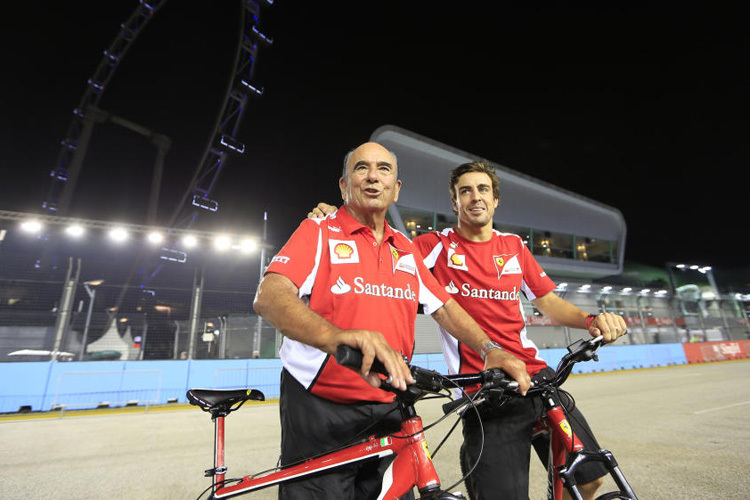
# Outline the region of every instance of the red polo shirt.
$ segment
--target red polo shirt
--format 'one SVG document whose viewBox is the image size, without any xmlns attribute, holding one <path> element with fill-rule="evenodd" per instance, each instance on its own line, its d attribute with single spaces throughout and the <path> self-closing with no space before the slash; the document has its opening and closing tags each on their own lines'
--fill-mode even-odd
<svg viewBox="0 0 750 500">
<path fill-rule="evenodd" d="M 451 228 L 418 236 L 413 242 L 437 279 L 453 297 L 483 329 L 491 339 L 497 342 L 506 350 L 526 363 L 527 370 L 532 376 L 547 366 L 533 341 L 527 336 L 524 313 L 520 297 L 522 291 L 530 301 L 553 291 L 557 287 L 537 262 L 518 235 L 494 231 L 491 240 L 484 242 L 476 242 L 465 239 Z M 484 365 L 478 354 L 458 341 L 441 329 L 441 339 L 449 369 L 453 373 L 467 373 L 482 370 Z"/>
<path fill-rule="evenodd" d="M 299 297 L 309 301 L 309 307 L 338 327 L 344 329 L 362 329 L 380 331 L 392 347 L 410 359 L 414 348 L 414 328 L 418 305 L 423 304 L 425 313 L 430 314 L 443 305 L 450 297 L 426 268 L 409 239 L 386 224 L 382 245 L 378 245 L 370 229 L 356 221 L 343 207 L 335 213 L 322 219 L 305 219 L 265 271 L 285 275 L 299 288 Z M 362 401 L 390 402 L 394 395 L 371 387 L 356 373 L 337 364 L 333 358 L 311 346 L 286 338 L 282 345 L 280 355 L 285 368 L 312 393 L 336 402 L 347 403 Z"/>
</svg>

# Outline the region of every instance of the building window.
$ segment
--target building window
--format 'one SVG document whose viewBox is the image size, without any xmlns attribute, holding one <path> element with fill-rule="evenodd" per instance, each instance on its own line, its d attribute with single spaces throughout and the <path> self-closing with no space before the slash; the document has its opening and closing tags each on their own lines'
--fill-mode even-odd
<svg viewBox="0 0 750 500">
<path fill-rule="evenodd" d="M 616 263 L 618 247 L 617 242 L 580 235 L 576 235 L 513 225 L 497 221 L 493 226 L 499 232 L 516 234 L 521 237 L 532 253 L 539 256 L 582 261 L 612 263 Z M 455 214 L 440 213 L 407 207 L 397 206 L 400 215 L 410 238 L 432 231 L 440 231 L 446 228 L 457 226 L 457 218 Z"/>
</svg>

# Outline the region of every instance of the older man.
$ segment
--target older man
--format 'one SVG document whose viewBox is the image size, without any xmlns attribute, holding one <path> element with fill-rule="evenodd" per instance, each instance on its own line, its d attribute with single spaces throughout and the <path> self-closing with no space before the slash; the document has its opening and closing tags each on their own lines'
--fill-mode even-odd
<svg viewBox="0 0 750 500">
<path fill-rule="evenodd" d="M 390 228 L 385 219 L 388 207 L 397 200 L 401 185 L 395 156 L 379 144 L 365 143 L 348 153 L 339 184 L 344 205 L 333 215 L 305 220 L 273 260 L 260 285 L 254 304 L 255 310 L 279 329 L 286 337 L 281 350 L 283 366 L 281 385 L 282 464 L 287 464 L 328 451 L 346 443 L 377 421 L 382 429 L 396 430 L 400 416 L 393 414 L 393 395 L 375 388 L 379 384 L 378 375 L 368 371 L 376 357 L 385 364 L 394 386 L 403 389 L 412 379 L 402 356 L 411 357 L 414 343 L 414 324 L 419 303 L 448 332 L 469 348 L 486 354 L 486 367 L 500 367 L 520 382 L 522 392 L 528 389 L 530 380 L 523 363 L 500 349 L 483 350 L 490 341 L 484 332 L 437 282 L 424 265 L 412 244 L 404 235 Z M 390 459 L 354 465 L 280 487 L 280 498 L 361 499 L 376 498 L 380 488 L 381 477 Z M 361 377 L 337 364 L 331 356 L 340 344 L 360 348 L 364 355 Z"/>
</svg>

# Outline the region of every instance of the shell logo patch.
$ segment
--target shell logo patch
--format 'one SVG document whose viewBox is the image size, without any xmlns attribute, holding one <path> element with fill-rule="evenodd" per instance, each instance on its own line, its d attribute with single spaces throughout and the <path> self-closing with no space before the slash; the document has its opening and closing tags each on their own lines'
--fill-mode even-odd
<svg viewBox="0 0 750 500">
<path fill-rule="evenodd" d="M 352 247 L 347 244 L 343 243 L 339 243 L 334 249 L 335 254 L 340 258 L 346 259 L 352 256 L 353 251 Z"/>
<path fill-rule="evenodd" d="M 448 249 L 447 263 L 448 267 L 461 270 L 468 271 L 468 268 L 466 264 L 466 256 L 463 254 L 457 254 L 453 248 Z"/>
<path fill-rule="evenodd" d="M 352 240 L 340 240 L 328 239 L 331 263 L 334 264 L 359 263 L 359 254 L 355 242 Z"/>
</svg>

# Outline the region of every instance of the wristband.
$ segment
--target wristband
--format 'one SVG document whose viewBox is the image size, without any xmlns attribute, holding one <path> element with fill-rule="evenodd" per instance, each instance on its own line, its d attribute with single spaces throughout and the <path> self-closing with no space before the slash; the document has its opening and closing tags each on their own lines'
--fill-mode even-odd
<svg viewBox="0 0 750 500">
<path fill-rule="evenodd" d="M 586 318 L 585 320 L 586 322 L 586 329 L 590 329 L 591 325 L 591 324 L 596 317 L 597 316 L 593 314 L 589 314 Z"/>
<path fill-rule="evenodd" d="M 479 354 L 483 362 L 485 359 L 489 351 L 493 349 L 503 350 L 501 346 L 497 343 L 493 341 L 487 341 L 482 347 Z"/>
</svg>

